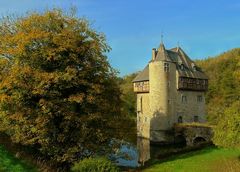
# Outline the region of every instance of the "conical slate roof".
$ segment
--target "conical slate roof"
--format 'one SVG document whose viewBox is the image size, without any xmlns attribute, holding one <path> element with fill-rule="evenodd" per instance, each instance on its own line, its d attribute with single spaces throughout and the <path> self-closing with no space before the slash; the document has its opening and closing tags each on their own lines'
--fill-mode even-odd
<svg viewBox="0 0 240 172">
<path fill-rule="evenodd" d="M 169 50 L 166 50 L 164 45 L 162 42 L 156 52 L 156 61 L 160 60 L 161 61 L 165 61 L 172 62 L 176 64 L 176 68 L 179 75 L 179 76 L 184 77 L 194 78 L 203 79 L 208 79 L 208 78 L 205 74 L 188 56 L 180 47 L 176 47 Z M 148 81 L 149 79 L 149 65 L 147 65 L 144 69 L 144 70 L 140 72 L 132 82 Z"/>
<path fill-rule="evenodd" d="M 156 60 L 167 61 L 171 61 L 171 60 L 167 52 L 163 43 L 161 43 L 157 51 Z"/>
</svg>

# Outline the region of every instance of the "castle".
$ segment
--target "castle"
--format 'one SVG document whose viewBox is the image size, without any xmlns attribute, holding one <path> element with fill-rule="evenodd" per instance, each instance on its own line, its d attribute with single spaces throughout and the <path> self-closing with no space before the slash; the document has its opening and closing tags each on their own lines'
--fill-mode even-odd
<svg viewBox="0 0 240 172">
<path fill-rule="evenodd" d="M 165 49 L 164 43 L 161 43 L 158 49 L 152 49 L 152 58 L 145 68 L 139 73 L 133 81 L 134 92 L 137 94 L 137 126 L 138 136 L 150 139 L 153 142 L 172 142 L 173 138 L 170 131 L 176 123 L 187 123 L 196 122 L 205 123 L 205 97 L 204 95 L 208 87 L 208 78 L 201 70 L 186 54 L 180 47 L 173 48 L 169 50 Z"/>
</svg>

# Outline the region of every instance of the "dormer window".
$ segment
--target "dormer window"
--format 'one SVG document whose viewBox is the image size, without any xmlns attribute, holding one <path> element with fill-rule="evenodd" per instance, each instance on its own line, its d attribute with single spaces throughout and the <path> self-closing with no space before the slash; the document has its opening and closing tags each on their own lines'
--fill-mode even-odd
<svg viewBox="0 0 240 172">
<path fill-rule="evenodd" d="M 184 70 L 184 65 L 182 63 L 180 66 L 181 71 L 182 70 Z"/>
<path fill-rule="evenodd" d="M 164 63 L 164 70 L 165 72 L 169 72 L 169 63 Z"/>
<path fill-rule="evenodd" d="M 197 68 L 195 64 L 193 62 L 192 65 L 193 71 L 197 71 Z"/>
</svg>

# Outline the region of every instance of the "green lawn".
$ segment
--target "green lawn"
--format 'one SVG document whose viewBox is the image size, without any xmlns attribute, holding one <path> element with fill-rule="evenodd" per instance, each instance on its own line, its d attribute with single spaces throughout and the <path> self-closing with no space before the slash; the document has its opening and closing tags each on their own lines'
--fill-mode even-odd
<svg viewBox="0 0 240 172">
<path fill-rule="evenodd" d="M 234 150 L 220 149 L 212 147 L 210 147 L 201 150 L 181 155 L 174 156 L 164 161 L 157 160 L 153 160 L 150 162 L 150 166 L 143 170 L 145 172 L 240 172 L 240 160 L 239 158 L 240 154 L 240 150 Z"/>
<path fill-rule="evenodd" d="M 2 146 L 0 146 L 0 172 L 35 172 L 37 171 L 36 168 L 33 167 L 28 164 L 22 160 L 20 160 L 16 158 L 11 154 Z"/>
</svg>

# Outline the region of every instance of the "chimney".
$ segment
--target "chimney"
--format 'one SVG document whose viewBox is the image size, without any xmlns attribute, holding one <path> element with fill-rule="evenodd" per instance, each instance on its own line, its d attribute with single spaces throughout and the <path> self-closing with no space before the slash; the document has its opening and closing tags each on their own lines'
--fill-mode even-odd
<svg viewBox="0 0 240 172">
<path fill-rule="evenodd" d="M 154 47 L 152 50 L 152 60 L 154 61 L 156 58 L 156 49 Z"/>
</svg>

